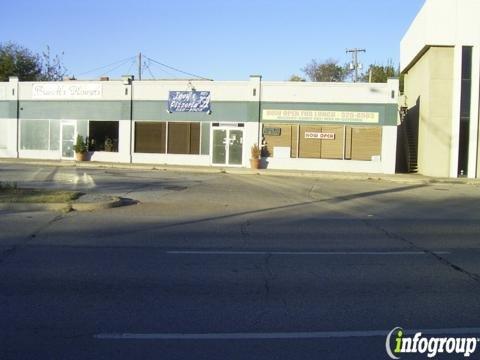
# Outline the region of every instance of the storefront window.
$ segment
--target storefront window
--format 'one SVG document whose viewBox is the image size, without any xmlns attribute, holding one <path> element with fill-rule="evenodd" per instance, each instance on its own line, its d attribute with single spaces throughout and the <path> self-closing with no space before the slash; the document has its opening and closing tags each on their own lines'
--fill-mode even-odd
<svg viewBox="0 0 480 360">
<path fill-rule="evenodd" d="M 170 122 L 168 125 L 168 148 L 167 152 L 170 154 L 200 154 L 200 123 L 178 123 Z"/>
<path fill-rule="evenodd" d="M 345 158 L 353 160 L 371 161 L 376 157 L 381 157 L 382 131 L 382 127 L 346 127 L 346 141 Z"/>
<path fill-rule="evenodd" d="M 312 125 L 300 125 L 299 148 L 299 157 L 306 158 L 335 159 L 343 159 L 344 133 L 344 126 Z"/>
<path fill-rule="evenodd" d="M 279 147 L 290 148 L 291 157 L 297 157 L 296 153 L 297 149 L 297 125 L 268 124 L 270 125 L 264 125 L 263 129 L 264 145 L 263 152 L 262 156 L 271 157 L 275 157 L 274 148 Z"/>
<path fill-rule="evenodd" d="M 119 121 L 89 121 L 89 151 L 95 151 L 118 152 L 119 125 Z"/>
<path fill-rule="evenodd" d="M 8 122 L 6 121 L 2 121 L 2 119 L 0 119 L 0 149 L 5 149 L 7 148 L 8 136 Z"/>
<path fill-rule="evenodd" d="M 50 127 L 49 131 L 50 139 L 49 138 L 50 144 L 50 150 L 59 150 L 60 148 L 60 120 L 50 120 Z"/>
<path fill-rule="evenodd" d="M 21 150 L 49 150 L 49 143 L 50 131 L 49 120 L 21 120 Z"/>
<path fill-rule="evenodd" d="M 165 153 L 166 149 L 166 123 L 164 122 L 161 123 L 157 122 L 135 122 L 135 153 Z"/>
<path fill-rule="evenodd" d="M 382 127 L 361 127 L 338 125 L 305 125 L 265 124 L 263 127 L 264 151 L 264 156 L 271 157 L 275 157 L 275 148 L 280 147 L 290 149 L 290 158 L 296 158 L 354 160 L 371 161 L 381 156 L 382 132 Z"/>
</svg>

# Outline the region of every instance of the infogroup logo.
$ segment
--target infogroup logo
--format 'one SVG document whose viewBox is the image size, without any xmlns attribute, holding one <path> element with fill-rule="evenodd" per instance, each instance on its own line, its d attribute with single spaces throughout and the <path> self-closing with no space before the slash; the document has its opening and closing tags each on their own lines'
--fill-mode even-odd
<svg viewBox="0 0 480 360">
<path fill-rule="evenodd" d="M 469 357 L 475 352 L 480 339 L 473 337 L 468 338 L 440 337 L 432 337 L 428 338 L 422 335 L 422 332 L 416 332 L 413 337 L 405 337 L 405 331 L 400 327 L 396 327 L 388 333 L 386 340 L 386 351 L 391 359 L 400 359 L 402 354 L 426 354 L 428 358 L 433 358 L 440 354 L 461 354 L 465 357 Z"/>
</svg>

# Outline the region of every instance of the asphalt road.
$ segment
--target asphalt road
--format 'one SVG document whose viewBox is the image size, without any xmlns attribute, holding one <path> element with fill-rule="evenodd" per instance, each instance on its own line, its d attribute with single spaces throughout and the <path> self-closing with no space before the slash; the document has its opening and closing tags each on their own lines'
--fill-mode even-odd
<svg viewBox="0 0 480 360">
<path fill-rule="evenodd" d="M 367 181 L 330 181 L 311 178 L 244 175 L 178 173 L 167 171 L 140 171 L 43 167 L 1 164 L 0 180 L 16 182 L 21 186 L 72 188 L 87 192 L 112 194 L 137 200 L 138 204 L 100 212 L 59 214 L 46 212 L 0 212 L 0 359 L 386 359 L 386 334 L 397 326 L 450 336 L 480 337 L 480 187 L 471 185 L 422 185 Z M 405 354 L 402 359 L 427 359 L 427 355 L 417 356 Z M 464 358 L 460 355 L 446 355 L 440 359 Z M 480 358 L 480 347 L 471 358 Z"/>
</svg>

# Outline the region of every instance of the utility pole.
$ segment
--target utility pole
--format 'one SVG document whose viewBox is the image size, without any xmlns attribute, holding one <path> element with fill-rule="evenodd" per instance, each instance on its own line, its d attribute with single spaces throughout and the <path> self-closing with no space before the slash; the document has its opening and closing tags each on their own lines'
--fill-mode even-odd
<svg viewBox="0 0 480 360">
<path fill-rule="evenodd" d="M 352 58 L 351 69 L 354 70 L 354 77 L 353 81 L 356 83 L 358 80 L 358 71 L 361 67 L 361 66 L 358 62 L 358 53 L 361 52 L 366 52 L 366 49 L 361 49 L 355 48 L 353 49 L 348 49 L 347 48 L 346 53 L 352 53 Z"/>
<path fill-rule="evenodd" d="M 143 53 L 139 52 L 138 57 L 138 79 L 139 81 L 142 80 L 142 54 Z"/>
</svg>

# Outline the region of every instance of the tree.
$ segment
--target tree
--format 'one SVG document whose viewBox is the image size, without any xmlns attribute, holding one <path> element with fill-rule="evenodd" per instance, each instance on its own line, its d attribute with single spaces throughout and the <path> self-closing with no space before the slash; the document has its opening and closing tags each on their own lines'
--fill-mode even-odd
<svg viewBox="0 0 480 360">
<path fill-rule="evenodd" d="M 300 76 L 295 74 L 291 75 L 291 76 L 288 81 L 297 82 L 305 82 L 306 80 Z"/>
<path fill-rule="evenodd" d="M 0 43 L 0 81 L 8 81 L 10 76 L 18 76 L 20 81 L 50 81 L 61 80 L 66 73 L 66 69 L 63 65 L 61 59 L 58 55 L 51 56 L 49 46 L 41 55 L 34 53 L 28 49 L 14 43 L 9 42 L 7 43 Z"/>
<path fill-rule="evenodd" d="M 50 81 L 58 81 L 63 79 L 67 72 L 67 70 L 63 64 L 61 59 L 59 55 L 52 56 L 50 52 L 50 48 L 48 45 L 45 50 L 42 54 L 42 72 L 39 80 Z"/>
<path fill-rule="evenodd" d="M 363 75 L 361 79 L 363 82 L 382 83 L 387 83 L 388 78 L 397 77 L 399 76 L 398 72 L 393 65 L 394 64 L 389 63 L 388 65 L 376 65 L 374 64 L 370 65 L 368 71 Z"/>
<path fill-rule="evenodd" d="M 318 82 L 339 82 L 344 81 L 350 72 L 346 66 L 342 67 L 343 66 L 338 65 L 338 61 L 333 59 L 328 59 L 322 63 L 318 63 L 314 58 L 310 63 L 305 66 L 302 70 L 307 76 L 311 81 Z"/>
</svg>

